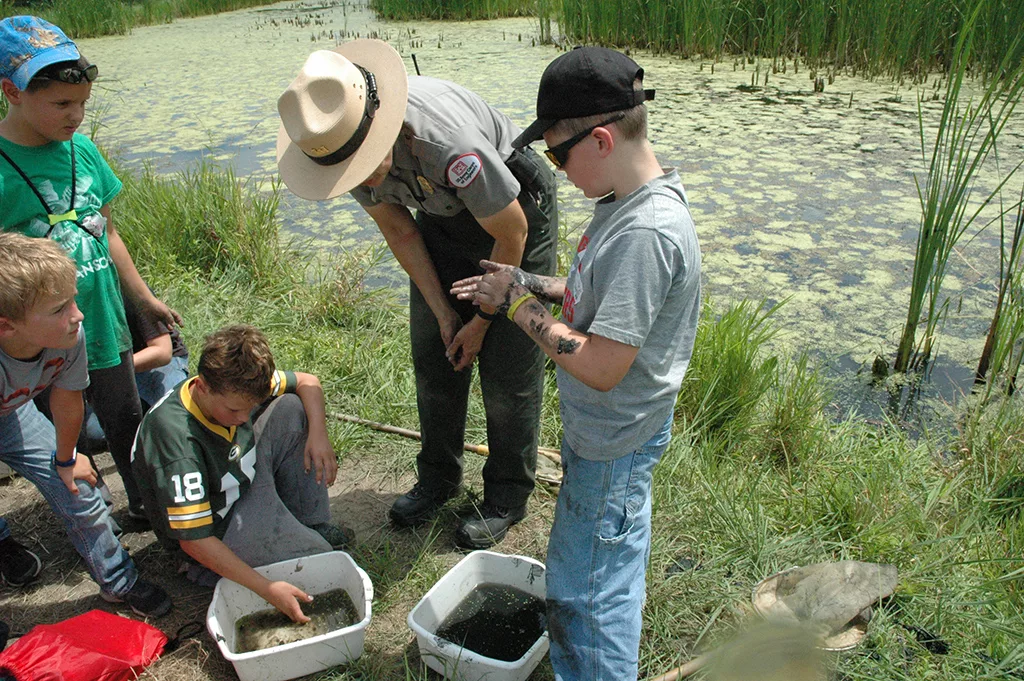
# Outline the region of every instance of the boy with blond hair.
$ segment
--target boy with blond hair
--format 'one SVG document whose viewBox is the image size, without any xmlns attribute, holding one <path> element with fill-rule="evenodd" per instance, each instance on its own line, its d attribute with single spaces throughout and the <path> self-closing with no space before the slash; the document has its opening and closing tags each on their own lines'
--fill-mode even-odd
<svg viewBox="0 0 1024 681">
<path fill-rule="evenodd" d="M 77 266 L 79 308 L 84 312 L 90 386 L 86 396 L 105 433 L 111 454 L 127 491 L 129 518 L 143 520 L 141 498 L 130 473 L 130 448 L 141 417 L 141 406 L 135 383 L 130 340 L 121 291 L 152 319 L 173 325 L 181 321 L 177 314 L 149 292 L 113 223 L 110 205 L 123 186 L 89 137 L 76 133 L 84 120 L 86 103 L 98 74 L 97 66 L 89 63 L 60 28 L 34 16 L 13 16 L 0 20 L 0 89 L 10 105 L 7 115 L 0 122 L 0 230 L 53 240 L 62 246 Z"/>
<path fill-rule="evenodd" d="M 138 614 L 157 617 L 169 611 L 172 603 L 162 589 L 140 579 L 134 563 L 114 535 L 110 513 L 97 488 L 94 470 L 86 456 L 78 457 L 75 448 L 83 413 L 82 391 L 89 383 L 82 315 L 76 304 L 76 267 L 60 247 L 52 241 L 0 232 L 0 369 L 0 460 L 37 487 L 64 525 L 71 540 L 100 589 L 102 597 L 109 602 L 125 602 Z M 55 423 L 47 422 L 31 399 L 51 385 L 50 403 Z"/>
<path fill-rule="evenodd" d="M 247 587 L 297 622 L 309 621 L 299 605 L 313 599 L 287 581 L 270 582 L 252 567 L 346 547 L 353 534 L 331 523 L 328 490 L 337 475 L 337 459 L 327 435 L 323 390 L 313 374 L 277 370 L 266 336 L 250 325 L 224 327 L 206 338 L 195 377 L 182 382 L 156 403 L 142 420 L 133 451 L 133 464 L 153 529 L 164 545 L 175 552 L 179 547 L 195 564 L 188 566 L 188 578 L 209 585 L 221 576 Z M 272 399 L 254 419 L 253 414 L 268 399 Z"/>
<path fill-rule="evenodd" d="M 589 197 L 599 199 L 566 279 L 535 276 L 515 268 L 483 260 L 487 274 L 457 282 L 451 289 L 459 298 L 494 306 L 523 329 L 557 365 L 563 436 L 562 457 L 564 473 L 546 558 L 547 612 L 552 664 L 557 681 L 627 681 L 637 678 L 646 564 L 650 549 L 652 472 L 670 440 L 674 402 L 692 353 L 700 304 L 700 250 L 685 193 L 676 171 L 663 171 L 646 137 L 646 102 L 655 92 L 642 89 L 643 69 L 625 55 L 603 47 L 583 47 L 565 53 L 549 64 L 541 79 L 537 103 L 538 119 L 513 143 L 520 147 L 542 137 L 549 146 L 546 157 Z M 554 319 L 542 302 L 562 304 L 562 320 Z"/>
</svg>

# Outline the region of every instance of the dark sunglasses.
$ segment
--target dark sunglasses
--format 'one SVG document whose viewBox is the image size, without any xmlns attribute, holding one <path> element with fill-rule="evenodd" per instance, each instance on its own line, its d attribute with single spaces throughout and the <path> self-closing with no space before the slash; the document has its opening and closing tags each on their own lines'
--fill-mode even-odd
<svg viewBox="0 0 1024 681">
<path fill-rule="evenodd" d="M 70 84 L 80 84 L 84 82 L 93 82 L 98 76 L 98 66 L 94 64 L 82 69 L 75 67 L 69 67 L 58 70 L 46 76 L 39 76 L 40 79 L 58 81 Z"/>
<path fill-rule="evenodd" d="M 605 126 L 617 121 L 625 117 L 625 113 L 620 113 L 580 132 L 559 144 L 544 151 L 545 155 L 556 169 L 560 169 L 567 163 L 570 150 L 573 147 L 592 133 L 596 128 Z"/>
</svg>

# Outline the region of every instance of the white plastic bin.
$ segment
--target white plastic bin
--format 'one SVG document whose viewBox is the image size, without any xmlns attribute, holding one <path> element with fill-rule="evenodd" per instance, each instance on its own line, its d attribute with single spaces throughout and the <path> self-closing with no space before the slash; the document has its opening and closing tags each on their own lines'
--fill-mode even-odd
<svg viewBox="0 0 1024 681">
<path fill-rule="evenodd" d="M 546 630 L 521 658 L 510 662 L 489 658 L 437 637 L 436 631 L 445 619 L 476 586 L 483 584 L 500 584 L 516 588 L 543 600 L 545 596 L 545 565 L 529 557 L 503 554 L 487 551 L 474 551 L 466 556 L 437 582 L 411 611 L 408 617 L 408 625 L 416 635 L 421 657 L 426 665 L 449 679 L 460 681 L 525 681 L 549 649 L 549 638 Z"/>
<path fill-rule="evenodd" d="M 244 616 L 273 607 L 249 589 L 224 578 L 218 580 L 207 615 L 207 627 L 224 657 L 232 663 L 241 681 L 284 681 L 320 671 L 358 658 L 363 652 L 366 626 L 370 623 L 373 588 L 368 576 L 346 552 L 336 551 L 280 562 L 256 568 L 257 572 L 274 581 L 286 581 L 313 595 L 341 588 L 346 590 L 361 620 L 352 626 L 292 643 L 246 653 L 235 653 L 236 621 Z"/>
</svg>

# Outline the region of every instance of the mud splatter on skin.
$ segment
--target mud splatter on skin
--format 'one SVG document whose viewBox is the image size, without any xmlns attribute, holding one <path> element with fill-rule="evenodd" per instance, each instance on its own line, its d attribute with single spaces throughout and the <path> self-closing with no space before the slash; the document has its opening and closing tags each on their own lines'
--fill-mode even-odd
<svg viewBox="0 0 1024 681">
<path fill-rule="evenodd" d="M 561 355 L 562 354 L 572 355 L 579 349 L 580 343 L 574 340 L 562 338 L 558 340 L 556 352 Z"/>
</svg>

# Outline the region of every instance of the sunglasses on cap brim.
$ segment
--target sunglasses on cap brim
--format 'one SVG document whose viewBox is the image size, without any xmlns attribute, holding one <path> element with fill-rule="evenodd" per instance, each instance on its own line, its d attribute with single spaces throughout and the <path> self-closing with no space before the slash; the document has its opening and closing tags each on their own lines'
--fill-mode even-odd
<svg viewBox="0 0 1024 681">
<path fill-rule="evenodd" d="M 595 125 L 580 132 L 557 145 L 549 148 L 543 152 L 556 169 L 560 169 L 567 163 L 570 149 L 588 136 L 596 129 L 600 127 L 606 126 L 625 117 L 625 113 L 619 113 Z"/>
<path fill-rule="evenodd" d="M 97 65 L 93 64 L 83 69 L 76 66 L 59 69 L 44 76 L 35 76 L 40 80 L 56 81 L 71 84 L 80 84 L 84 82 L 94 82 L 98 76 L 98 69 Z"/>
</svg>

